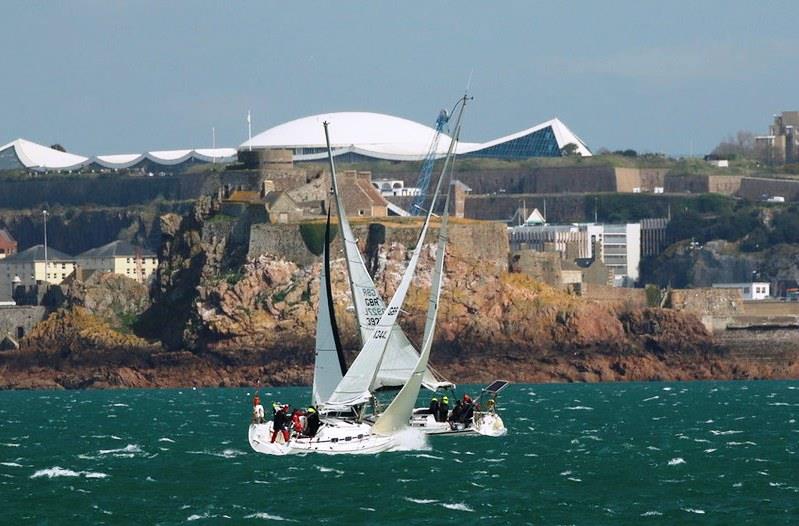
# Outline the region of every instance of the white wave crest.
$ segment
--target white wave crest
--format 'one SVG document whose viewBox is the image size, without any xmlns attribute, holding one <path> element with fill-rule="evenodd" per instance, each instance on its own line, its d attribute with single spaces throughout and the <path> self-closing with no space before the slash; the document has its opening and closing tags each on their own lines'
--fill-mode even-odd
<svg viewBox="0 0 799 526">
<path fill-rule="evenodd" d="M 660 516 L 662 516 L 662 513 L 658 511 L 648 511 L 641 514 L 641 517 Z"/>
<path fill-rule="evenodd" d="M 474 512 L 474 510 L 470 507 L 464 503 L 441 503 L 440 506 L 452 510 L 470 512 Z"/>
<path fill-rule="evenodd" d="M 337 469 L 325 467 L 323 466 L 316 466 L 316 467 L 320 472 L 325 473 L 331 472 L 339 475 L 343 475 L 345 471 Z"/>
<path fill-rule="evenodd" d="M 675 457 L 677 458 L 672 458 L 668 463 L 669 466 L 674 466 L 682 464 L 685 464 L 686 462 L 683 458 L 679 457 Z"/>
<path fill-rule="evenodd" d="M 9 467 L 24 467 L 20 464 L 15 462 L 0 462 L 0 466 L 1 465 Z"/>
<path fill-rule="evenodd" d="M 261 519 L 275 521 L 298 522 L 295 520 L 283 517 L 278 515 L 274 515 L 264 512 L 257 512 L 252 514 L 244 516 L 245 519 Z"/>
<path fill-rule="evenodd" d="M 571 410 L 586 410 L 590 411 L 595 409 L 594 408 L 587 406 L 573 406 L 571 407 L 567 407 L 564 409 Z"/>
<path fill-rule="evenodd" d="M 682 508 L 683 511 L 691 513 L 700 514 L 705 514 L 705 511 L 700 509 L 688 508 Z"/>
<path fill-rule="evenodd" d="M 118 456 L 131 457 L 138 453 L 142 453 L 142 450 L 140 446 L 136 444 L 129 444 L 124 447 L 120 448 L 104 450 L 99 450 L 98 453 L 100 455 L 111 455 Z"/>
<path fill-rule="evenodd" d="M 175 441 L 171 439 L 166 437 L 162 437 L 157 441 L 162 442 L 175 443 Z"/>
<path fill-rule="evenodd" d="M 716 436 L 723 436 L 736 434 L 743 433 L 743 431 L 735 430 L 728 430 L 724 431 L 714 430 L 710 430 L 711 433 Z"/>
<path fill-rule="evenodd" d="M 432 504 L 438 502 L 437 500 L 431 499 L 419 499 L 408 497 L 404 497 L 404 500 L 415 503 L 420 504 Z"/>
<path fill-rule="evenodd" d="M 427 440 L 427 435 L 422 431 L 418 429 L 407 428 L 393 435 L 395 445 L 390 449 L 393 451 L 426 451 L 431 449 Z"/>
<path fill-rule="evenodd" d="M 76 471 L 63 468 L 59 466 L 53 466 L 55 467 L 39 470 L 37 470 L 30 478 L 32 479 L 44 477 L 50 478 L 69 477 L 78 477 L 82 476 L 86 478 L 96 479 L 109 477 L 104 473 L 96 472 Z"/>
</svg>

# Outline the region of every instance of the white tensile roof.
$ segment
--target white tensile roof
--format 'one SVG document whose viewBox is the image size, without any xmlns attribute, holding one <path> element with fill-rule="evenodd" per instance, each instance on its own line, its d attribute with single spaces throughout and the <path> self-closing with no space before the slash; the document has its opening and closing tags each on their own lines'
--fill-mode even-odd
<svg viewBox="0 0 799 526">
<path fill-rule="evenodd" d="M 125 154 L 103 155 L 89 157 L 63 152 L 23 139 L 18 139 L 0 147 L 0 153 L 12 148 L 20 163 L 27 169 L 39 171 L 74 170 L 93 164 L 114 169 L 122 169 L 131 167 L 146 159 L 160 165 L 176 165 L 192 159 L 204 162 L 229 162 L 235 160 L 237 152 L 235 148 L 216 148 L 155 151 L 136 154 Z"/>
<path fill-rule="evenodd" d="M 89 158 L 82 156 L 63 152 L 20 138 L 0 147 L 0 152 L 13 149 L 16 156 L 22 165 L 30 169 L 45 171 L 48 170 L 70 170 L 77 169 L 89 163 Z"/>
<path fill-rule="evenodd" d="M 240 145 L 239 149 L 306 148 L 325 148 L 323 122 L 329 122 L 331 145 L 336 155 L 349 152 L 390 160 L 421 160 L 428 154 L 435 132 L 433 128 L 402 118 L 384 114 L 365 112 L 337 112 L 310 116 L 290 121 L 266 130 Z M 484 143 L 458 143 L 455 153 L 462 154 L 474 152 L 521 137 L 551 126 L 559 147 L 572 143 L 577 144 L 577 152 L 584 156 L 590 156 L 591 152 L 582 140 L 567 128 L 560 120 L 555 118 L 522 131 Z M 451 139 L 447 134 L 442 134 L 436 149 L 439 156 L 446 155 Z M 295 160 L 309 160 L 326 158 L 326 152 L 298 153 L 294 155 Z"/>
</svg>

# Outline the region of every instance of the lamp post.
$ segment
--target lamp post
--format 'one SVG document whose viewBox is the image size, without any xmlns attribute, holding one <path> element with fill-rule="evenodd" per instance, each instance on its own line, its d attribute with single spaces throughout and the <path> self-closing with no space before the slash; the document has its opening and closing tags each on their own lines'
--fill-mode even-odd
<svg viewBox="0 0 799 526">
<path fill-rule="evenodd" d="M 45 271 L 45 282 L 49 284 L 48 273 L 49 269 L 48 268 L 47 240 L 47 221 L 48 211 L 43 209 L 44 239 L 44 249 Z"/>
</svg>

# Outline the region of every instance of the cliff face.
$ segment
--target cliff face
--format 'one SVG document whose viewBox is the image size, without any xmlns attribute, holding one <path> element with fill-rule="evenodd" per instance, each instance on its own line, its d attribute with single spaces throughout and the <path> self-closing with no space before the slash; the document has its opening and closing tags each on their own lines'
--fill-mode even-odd
<svg viewBox="0 0 799 526">
<path fill-rule="evenodd" d="M 312 254 L 291 261 L 276 253 L 252 254 L 253 243 L 241 234 L 243 220 L 221 216 L 217 202 L 204 198 L 188 216 L 169 214 L 161 218 L 162 240 L 159 271 L 152 289 L 152 302 L 134 328 L 139 337 L 126 333 L 114 295 L 121 287 L 107 282 L 101 299 L 87 285 L 67 293 L 73 308 L 55 313 L 26 338 L 22 351 L 0 355 L 0 387 L 79 387 L 203 385 L 307 384 L 311 382 L 320 261 Z M 489 381 L 497 376 L 520 382 L 787 377 L 799 374 L 799 351 L 788 345 L 778 361 L 762 362 L 718 348 L 697 318 L 684 312 L 656 309 L 615 308 L 570 295 L 503 268 L 507 240 L 501 226 L 455 222 L 448 251 L 432 364 L 446 376 L 460 383 Z M 387 221 L 383 229 L 359 223 L 355 228 L 378 289 L 384 298 L 392 297 L 405 269 L 414 239 L 412 226 Z M 421 339 L 436 247 L 434 242 L 424 248 L 413 286 L 409 293 L 400 322 L 413 342 Z M 340 240 L 334 243 L 331 276 L 336 314 L 344 345 L 353 359 L 359 343 Z M 296 231 L 274 230 L 282 236 L 301 236 L 291 247 L 313 244 L 314 235 L 303 237 Z M 249 249 L 251 257 L 241 266 L 240 259 Z"/>
</svg>

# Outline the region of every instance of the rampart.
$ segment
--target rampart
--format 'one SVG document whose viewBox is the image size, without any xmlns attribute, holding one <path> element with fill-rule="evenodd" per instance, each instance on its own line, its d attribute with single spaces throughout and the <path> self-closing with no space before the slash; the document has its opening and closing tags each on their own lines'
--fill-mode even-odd
<svg viewBox="0 0 799 526">
<path fill-rule="evenodd" d="M 743 299 L 740 292 L 736 289 L 695 288 L 697 289 L 675 289 L 670 292 L 669 303 L 671 307 L 677 310 L 683 310 L 694 314 L 699 318 L 709 331 L 713 332 L 725 329 L 733 317 L 744 315 L 745 311 Z"/>
<path fill-rule="evenodd" d="M 509 246 L 505 225 L 491 222 L 454 222 L 450 223 L 448 250 L 460 258 L 469 259 L 478 258 L 487 262 L 499 270 L 506 270 Z M 248 257 L 253 258 L 266 253 L 276 254 L 299 265 L 310 265 L 319 258 L 311 252 L 306 244 L 299 224 L 256 224 L 251 227 L 249 241 Z M 383 222 L 359 222 L 352 224 L 353 232 L 358 240 L 362 252 L 366 252 L 366 248 L 370 243 L 370 224 L 382 224 L 385 228 L 380 240 L 371 240 L 376 244 L 383 242 L 387 244 L 400 243 L 410 248 L 416 244 L 420 224 L 419 220 L 398 220 Z M 431 224 L 427 237 L 427 242 L 434 242 L 438 231 L 438 224 Z M 334 250 L 340 250 L 340 239 L 337 235 L 333 242 Z"/>
<path fill-rule="evenodd" d="M 741 181 L 740 196 L 746 199 L 756 201 L 775 196 L 779 196 L 784 197 L 786 201 L 799 201 L 799 180 L 779 179 L 744 177 Z"/>
<path fill-rule="evenodd" d="M 21 339 L 30 331 L 35 324 L 44 319 L 46 312 L 45 306 L 9 306 L 7 307 L 0 307 L 0 345 L 11 343 L 12 347 L 16 347 Z"/>
</svg>

